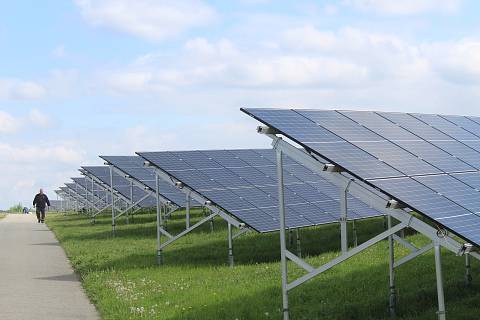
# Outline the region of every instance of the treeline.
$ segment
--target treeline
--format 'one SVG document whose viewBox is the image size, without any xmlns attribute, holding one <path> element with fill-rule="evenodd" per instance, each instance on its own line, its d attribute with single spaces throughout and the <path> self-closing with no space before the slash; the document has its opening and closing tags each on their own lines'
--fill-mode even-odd
<svg viewBox="0 0 480 320">
<path fill-rule="evenodd" d="M 23 211 L 23 207 L 21 203 L 19 203 L 9 208 L 8 212 L 17 213 L 21 213 Z"/>
</svg>

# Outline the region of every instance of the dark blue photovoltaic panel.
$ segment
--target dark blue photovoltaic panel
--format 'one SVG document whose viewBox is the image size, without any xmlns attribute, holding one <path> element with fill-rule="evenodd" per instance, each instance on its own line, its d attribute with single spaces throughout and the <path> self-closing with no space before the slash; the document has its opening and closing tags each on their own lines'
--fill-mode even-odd
<svg viewBox="0 0 480 320">
<path fill-rule="evenodd" d="M 131 194 L 131 184 L 128 180 L 114 172 L 113 173 L 112 177 L 113 183 L 113 188 L 121 194 L 125 198 L 129 201 L 137 202 L 147 194 L 145 191 L 137 186 L 133 186 L 133 200 Z M 104 183 L 104 187 L 108 189 L 110 186 L 110 168 L 106 166 L 89 166 L 87 167 L 82 167 L 86 172 L 94 176 L 98 179 Z M 156 205 L 156 201 L 152 197 L 148 197 L 142 201 L 138 205 L 141 207 L 152 207 Z"/>
<path fill-rule="evenodd" d="M 304 110 L 241 109 L 250 115 L 278 131 L 331 162 L 341 166 L 350 173 L 448 228 L 460 236 L 476 244 L 480 244 L 480 216 L 479 178 L 480 158 L 480 137 L 476 135 L 480 126 L 474 119 L 464 117 L 377 112 Z M 311 122 L 333 134 L 341 140 L 327 140 L 322 137 L 316 140 L 303 138 L 297 134 L 297 128 L 302 126 L 302 122 L 295 114 L 304 116 L 303 128 L 312 128 L 312 132 L 318 132 L 319 128 L 311 127 Z M 353 145 L 388 166 L 397 169 L 398 175 L 376 170 L 374 161 L 352 147 Z M 288 119 L 295 119 L 295 127 L 288 124 Z M 310 131 L 301 131 L 303 136 L 309 137 Z M 362 162 L 367 168 L 362 167 Z"/>
<path fill-rule="evenodd" d="M 414 117 L 421 120 L 431 126 L 435 128 L 456 140 L 476 140 L 480 139 L 480 138 L 469 132 L 437 115 L 431 114 L 413 114 Z"/>
<path fill-rule="evenodd" d="M 258 231 L 263 232 L 275 231 L 279 229 L 278 214 L 278 193 L 275 152 L 271 149 L 250 149 L 246 150 L 219 150 L 163 152 L 154 152 L 140 153 L 138 154 L 164 171 L 187 185 L 228 212 Z M 339 190 L 334 186 L 298 163 L 285 156 L 284 175 L 285 179 L 286 223 L 289 228 L 310 226 L 338 221 L 340 216 Z M 349 197 L 349 219 L 356 219 L 381 215 L 358 200 Z M 308 176 L 308 180 L 301 180 L 301 176 Z M 335 194 L 335 198 L 331 198 L 328 194 Z"/>
<path fill-rule="evenodd" d="M 461 116 L 452 116 L 446 115 L 448 116 L 443 116 L 441 117 L 453 123 L 467 131 L 471 132 L 471 133 L 477 135 L 475 136 L 480 137 L 480 124 L 471 119 L 467 117 Z"/>
<path fill-rule="evenodd" d="M 153 168 L 144 167 L 144 159 L 138 156 L 100 156 L 100 157 L 137 181 L 147 186 L 154 191 L 156 190 L 155 173 Z M 159 183 L 159 193 L 165 198 L 180 207 L 186 207 L 186 194 L 185 194 L 167 182 L 160 180 Z M 200 204 L 194 200 L 191 200 L 191 206 L 200 206 Z"/>
<path fill-rule="evenodd" d="M 475 170 L 475 168 L 460 160 L 436 146 L 432 144 L 439 141 L 430 142 L 424 141 L 397 141 L 396 143 L 406 149 L 427 161 L 444 172 L 448 173 L 449 172 Z"/>
<path fill-rule="evenodd" d="M 437 193 L 420 183 L 410 178 L 398 178 L 396 179 L 380 180 L 376 182 L 376 185 L 386 192 L 395 195 L 396 198 L 422 213 L 429 213 L 429 217 L 440 223 L 444 226 L 454 231 L 463 237 L 475 243 L 480 243 L 480 234 L 476 228 L 477 233 L 472 233 L 472 224 L 480 227 L 480 217 L 452 201 Z"/>
<path fill-rule="evenodd" d="M 452 174 L 455 178 L 461 181 L 475 189 L 480 190 L 480 172 L 470 172 L 466 173 L 462 173 Z"/>
<path fill-rule="evenodd" d="M 455 202 L 459 205 L 475 213 L 480 214 L 480 192 L 476 190 L 452 176 L 446 175 L 434 175 L 432 176 L 427 176 L 415 177 L 414 179 L 440 194 Z"/>
<path fill-rule="evenodd" d="M 475 151 L 474 149 L 461 142 L 457 141 L 433 141 L 432 143 L 436 146 L 447 152 L 460 160 L 464 162 L 473 168 L 480 169 L 480 152 Z"/>
<path fill-rule="evenodd" d="M 348 142 L 342 141 L 344 142 L 328 143 L 305 143 L 306 147 L 317 152 L 333 162 L 345 168 L 354 168 L 354 171 L 368 179 L 372 179 L 386 177 L 399 177 L 404 175 L 403 173 L 395 169 L 356 146 L 355 146 Z M 342 157 L 336 157 L 340 153 Z"/>
<path fill-rule="evenodd" d="M 451 137 L 432 127 L 409 114 L 403 113 L 398 113 L 378 112 L 378 114 L 387 119 L 418 136 L 427 141 L 436 140 L 450 140 Z"/>
<path fill-rule="evenodd" d="M 419 137 L 407 130 L 395 124 L 391 121 L 383 117 L 379 114 L 372 111 L 338 111 L 342 114 L 347 117 L 368 128 L 379 135 L 388 140 L 394 141 L 397 140 L 418 140 Z"/>
</svg>

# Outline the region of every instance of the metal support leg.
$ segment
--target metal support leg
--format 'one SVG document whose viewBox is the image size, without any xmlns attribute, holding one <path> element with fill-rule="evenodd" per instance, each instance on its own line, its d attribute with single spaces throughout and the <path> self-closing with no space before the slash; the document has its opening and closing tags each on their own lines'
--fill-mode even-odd
<svg viewBox="0 0 480 320">
<path fill-rule="evenodd" d="M 282 289 L 283 317 L 284 320 L 289 320 L 288 295 L 288 291 L 287 287 L 288 283 L 288 273 L 287 266 L 285 230 L 285 212 L 284 189 L 283 166 L 283 159 L 282 151 L 278 150 L 276 152 L 277 171 L 278 187 L 279 198 L 278 199 L 279 204 L 280 236 L 281 258 Z"/>
<path fill-rule="evenodd" d="M 111 165 L 110 168 L 110 183 L 111 201 L 112 220 L 112 234 L 115 235 L 115 211 L 114 198 L 113 179 L 113 170 Z"/>
<path fill-rule="evenodd" d="M 467 287 L 471 286 L 472 282 L 471 267 L 471 259 L 469 254 L 465 254 L 465 275 L 465 284 Z"/>
<path fill-rule="evenodd" d="M 133 198 L 133 187 L 134 189 L 133 181 L 130 181 L 130 199 L 132 205 L 134 201 Z M 127 212 L 125 214 L 126 219 L 126 223 L 129 224 L 129 210 L 127 210 Z M 133 212 L 133 207 L 132 210 Z"/>
<path fill-rule="evenodd" d="M 234 265 L 233 247 L 232 228 L 232 224 L 230 223 L 228 223 L 228 259 L 230 267 L 233 267 Z"/>
<path fill-rule="evenodd" d="M 345 254 L 348 250 L 348 245 L 347 224 L 347 194 L 346 189 L 340 191 L 340 220 L 341 242 L 341 248 L 342 254 Z"/>
<path fill-rule="evenodd" d="M 186 228 L 187 230 L 190 226 L 190 209 L 191 199 L 190 192 L 188 192 L 186 196 Z"/>
<path fill-rule="evenodd" d="M 395 261 L 394 248 L 394 242 L 393 235 L 388 236 L 389 250 L 389 289 L 390 293 L 389 298 L 389 313 L 391 317 L 395 317 L 396 313 L 396 295 L 395 280 L 394 265 Z M 392 227 L 392 220 L 391 216 L 387 216 L 387 225 L 389 229 Z"/>
<path fill-rule="evenodd" d="M 159 179 L 158 174 L 155 174 L 156 188 L 156 200 L 157 228 L 157 265 L 161 265 L 163 261 L 162 260 L 161 238 L 161 228 L 163 228 L 163 222 L 161 209 L 162 207 L 160 200 L 159 191 Z"/>
<path fill-rule="evenodd" d="M 288 229 L 288 237 L 289 247 L 292 248 L 293 246 L 293 229 L 289 228 L 291 229 Z"/>
<path fill-rule="evenodd" d="M 296 228 L 296 239 L 297 251 L 296 249 L 297 256 L 301 258 L 301 248 L 300 237 L 300 233 L 299 228 Z"/>
<path fill-rule="evenodd" d="M 443 282 L 442 265 L 441 248 L 439 244 L 435 243 L 434 247 L 435 255 L 435 270 L 437 278 L 437 284 L 438 306 L 438 320 L 444 320 L 446 319 L 445 308 L 445 297 L 443 291 Z"/>
<path fill-rule="evenodd" d="M 436 278 L 437 284 L 438 306 L 438 320 L 446 320 L 446 313 L 444 297 L 443 278 L 441 260 L 441 248 L 439 244 L 435 242 L 434 248 L 435 256 Z"/>
<path fill-rule="evenodd" d="M 358 245 L 358 241 L 356 225 L 355 220 L 352 220 L 352 224 L 353 238 L 353 243 L 354 247 L 357 247 Z"/>
</svg>

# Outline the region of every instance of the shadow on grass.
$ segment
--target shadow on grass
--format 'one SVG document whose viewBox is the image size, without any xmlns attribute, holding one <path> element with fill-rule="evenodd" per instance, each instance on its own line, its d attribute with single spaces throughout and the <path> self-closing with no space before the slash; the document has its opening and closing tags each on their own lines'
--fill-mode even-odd
<svg viewBox="0 0 480 320">
<path fill-rule="evenodd" d="M 186 236 L 177 244 L 166 247 L 163 252 L 164 265 L 192 267 L 207 266 L 223 266 L 228 264 L 228 245 L 226 224 L 218 221 L 214 233 L 210 232 L 208 227 L 201 231 L 197 231 L 194 235 Z M 279 243 L 279 233 L 258 234 L 253 231 L 234 240 L 234 257 L 236 265 L 246 265 L 260 263 L 278 262 L 280 258 Z M 338 252 L 340 248 L 340 241 L 338 233 L 338 226 L 327 225 L 319 227 L 305 229 L 300 232 L 302 256 L 315 256 L 328 252 Z M 96 263 L 95 268 L 106 270 L 113 268 L 117 270 L 126 270 L 136 268 L 156 267 L 156 252 L 153 246 L 151 254 L 147 253 L 121 254 L 117 259 L 106 260 L 102 263 Z M 118 231 L 115 237 L 121 240 L 130 239 L 150 239 L 155 240 L 155 226 L 139 226 Z M 359 231 L 359 242 L 364 241 L 383 231 L 383 221 L 378 218 L 356 224 Z M 66 236 L 62 240 L 76 241 L 89 239 L 90 240 L 113 239 L 111 231 L 101 233 L 83 234 L 75 236 Z M 290 248 L 291 252 L 296 252 L 296 245 L 295 240 Z M 225 238 L 221 239 L 223 233 Z M 201 237 L 201 242 L 197 240 Z"/>
</svg>

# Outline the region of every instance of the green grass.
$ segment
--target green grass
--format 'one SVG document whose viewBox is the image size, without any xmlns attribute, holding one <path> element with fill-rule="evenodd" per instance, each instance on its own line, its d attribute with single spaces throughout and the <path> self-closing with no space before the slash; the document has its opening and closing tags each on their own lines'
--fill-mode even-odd
<svg viewBox="0 0 480 320">
<path fill-rule="evenodd" d="M 216 220 L 214 233 L 207 224 L 164 250 L 164 265 L 157 267 L 155 259 L 155 216 L 151 214 L 138 215 L 130 225 L 119 225 L 116 236 L 112 237 L 109 217 L 98 218 L 96 226 L 83 216 L 50 214 L 47 219 L 48 226 L 54 231 L 65 249 L 74 267 L 81 275 L 86 292 L 105 319 L 281 319 L 281 297 L 278 234 L 260 234 L 249 233 L 234 240 L 236 267 L 230 268 L 227 263 L 226 224 Z M 291 319 L 386 319 L 388 299 L 388 243 L 383 241 L 290 292 Z M 429 252 L 397 269 L 396 275 L 398 291 L 398 319 L 436 319 L 436 290 L 433 252 Z M 443 251 L 443 266 L 445 281 L 445 295 L 449 319 L 477 319 L 480 311 L 480 279 L 475 271 L 472 288 L 464 287 L 464 259 Z M 338 255 L 339 245 L 338 224 L 301 230 L 302 250 L 309 263 L 318 266 Z M 364 241 L 383 230 L 383 218 L 357 222 L 359 240 Z M 179 231 L 184 224 L 183 215 L 176 215 L 168 223 L 169 232 L 174 233 Z M 408 235 L 408 239 L 417 245 L 427 244 L 427 240 L 420 234 Z M 289 263 L 289 275 L 297 277 L 304 271 Z M 408 252 L 402 247 L 396 246 L 398 257 Z M 478 270 L 478 263 L 474 261 L 473 270 Z M 195 219 L 201 218 L 197 212 Z"/>
</svg>

